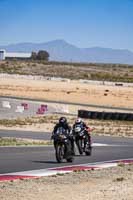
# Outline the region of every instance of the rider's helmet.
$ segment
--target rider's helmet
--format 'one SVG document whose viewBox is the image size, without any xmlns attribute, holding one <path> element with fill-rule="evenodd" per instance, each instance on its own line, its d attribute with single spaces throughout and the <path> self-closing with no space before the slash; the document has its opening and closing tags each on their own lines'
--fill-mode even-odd
<svg viewBox="0 0 133 200">
<path fill-rule="evenodd" d="M 77 124 L 81 124 L 82 122 L 81 118 L 77 118 L 75 122 Z"/>
<path fill-rule="evenodd" d="M 67 121 L 66 117 L 61 117 L 59 120 L 59 124 L 62 124 L 63 125 L 67 123 Z"/>
</svg>

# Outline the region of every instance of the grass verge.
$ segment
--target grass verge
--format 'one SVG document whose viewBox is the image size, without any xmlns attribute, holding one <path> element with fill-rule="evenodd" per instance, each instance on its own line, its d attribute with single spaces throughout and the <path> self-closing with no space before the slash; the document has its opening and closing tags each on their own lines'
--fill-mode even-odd
<svg viewBox="0 0 133 200">
<path fill-rule="evenodd" d="M 85 120 L 84 120 L 89 127 L 94 127 L 94 132 L 93 130 L 92 135 L 103 135 L 112 136 L 129 137 L 133 137 L 133 121 L 121 121 L 115 120 L 117 121 L 109 120 L 99 120 L 87 119 Z M 55 125 L 58 121 L 61 115 L 47 115 L 49 116 L 31 117 L 26 118 L 22 118 L 7 120 L 0 120 L 0 125 L 2 130 L 2 127 L 13 128 L 14 128 L 14 130 L 19 127 L 19 128 L 26 129 L 26 127 L 28 127 L 32 130 L 43 131 L 41 130 L 46 131 L 52 132 L 53 129 Z M 72 126 L 73 125 L 75 121 L 75 117 L 67 116 L 66 116 L 70 125 Z M 48 127 L 47 131 L 45 127 Z"/>
<path fill-rule="evenodd" d="M 5 137 L 1 137 L 0 140 L 0 146 L 30 146 L 34 145 L 32 146 L 37 145 L 37 146 L 40 145 L 40 146 L 47 145 L 52 145 L 52 141 L 48 140 L 44 140 L 43 142 L 43 140 L 39 140 L 25 139 L 17 138 Z"/>
</svg>

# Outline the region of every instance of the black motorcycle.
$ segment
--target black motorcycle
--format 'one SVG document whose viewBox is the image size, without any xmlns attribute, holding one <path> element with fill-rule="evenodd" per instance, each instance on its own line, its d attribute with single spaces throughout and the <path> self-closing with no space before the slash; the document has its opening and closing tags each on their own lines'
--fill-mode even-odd
<svg viewBox="0 0 133 200">
<path fill-rule="evenodd" d="M 54 138 L 55 153 L 56 159 L 58 163 L 64 162 L 63 161 L 63 159 L 66 159 L 67 162 L 73 162 L 74 158 L 73 157 L 71 145 L 71 143 L 69 139 L 67 132 L 66 134 L 66 130 L 64 130 L 61 126 L 57 131 L 55 135 L 54 133 L 53 140 Z"/>
<path fill-rule="evenodd" d="M 73 131 L 75 137 L 75 141 L 79 151 L 79 154 L 82 155 L 84 151 L 86 155 L 89 156 L 90 156 L 92 151 L 91 142 L 89 139 L 89 136 L 87 130 L 83 128 L 79 125 L 76 125 Z"/>
</svg>

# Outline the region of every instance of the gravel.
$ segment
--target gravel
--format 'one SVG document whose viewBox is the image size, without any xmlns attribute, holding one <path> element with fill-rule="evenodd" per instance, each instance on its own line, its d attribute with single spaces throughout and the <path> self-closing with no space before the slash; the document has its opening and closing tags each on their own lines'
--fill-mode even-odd
<svg viewBox="0 0 133 200">
<path fill-rule="evenodd" d="M 26 180 L 19 180 L 4 182 L 0 182 L 0 200 L 9 200 L 11 199 L 16 200 L 26 199 L 24 200 L 32 200 L 36 199 L 41 200 L 47 199 L 48 200 L 66 200 L 70 199 L 75 200 L 95 200 L 93 199 L 100 200 L 108 199 L 115 200 L 133 200 L 133 165 L 123 165 L 117 167 L 100 170 L 83 171 L 79 171 L 68 174 L 60 175 L 55 175 L 50 177 L 46 177 L 34 179 Z"/>
</svg>

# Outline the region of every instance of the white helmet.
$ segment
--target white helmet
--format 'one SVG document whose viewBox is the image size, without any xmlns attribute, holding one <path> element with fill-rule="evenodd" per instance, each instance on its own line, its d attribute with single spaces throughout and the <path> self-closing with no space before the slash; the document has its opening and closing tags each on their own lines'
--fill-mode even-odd
<svg viewBox="0 0 133 200">
<path fill-rule="evenodd" d="M 77 118 L 75 122 L 77 124 L 79 124 L 83 121 L 79 118 Z"/>
</svg>

